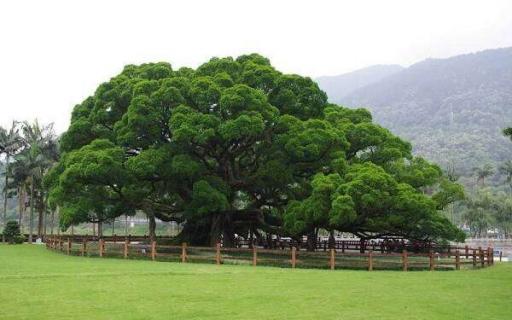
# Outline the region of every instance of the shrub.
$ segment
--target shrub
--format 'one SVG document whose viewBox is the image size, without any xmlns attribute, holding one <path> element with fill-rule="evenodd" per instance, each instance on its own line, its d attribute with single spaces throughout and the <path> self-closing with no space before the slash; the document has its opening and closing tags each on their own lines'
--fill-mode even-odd
<svg viewBox="0 0 512 320">
<path fill-rule="evenodd" d="M 20 232 L 20 227 L 17 221 L 8 221 L 3 231 L 3 235 L 4 235 L 6 241 L 10 244 L 18 244 L 23 243 L 24 239 Z"/>
</svg>

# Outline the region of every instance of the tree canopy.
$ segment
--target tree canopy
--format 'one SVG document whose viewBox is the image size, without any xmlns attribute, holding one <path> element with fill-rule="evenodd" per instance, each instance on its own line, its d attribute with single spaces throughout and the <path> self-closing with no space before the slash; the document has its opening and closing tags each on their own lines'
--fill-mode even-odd
<svg viewBox="0 0 512 320">
<path fill-rule="evenodd" d="M 286 234 L 295 238 L 321 230 L 351 232 L 365 238 L 392 236 L 423 240 L 460 240 L 464 235 L 439 212 L 446 204 L 462 197 L 462 187 L 444 178 L 439 167 L 411 155 L 411 145 L 372 121 L 371 113 L 364 109 L 350 109 L 328 103 L 326 95 L 310 78 L 282 73 L 273 68 L 268 59 L 254 53 L 236 58 L 214 58 L 194 70 L 189 68 L 174 70 L 168 62 L 126 66 L 120 74 L 99 86 L 95 93 L 74 108 L 70 127 L 60 140 L 63 154 L 59 163 L 47 176 L 46 182 L 50 189 L 50 202 L 61 207 L 62 226 L 91 221 L 106 221 L 120 215 L 142 210 L 154 224 L 154 219 L 184 223 L 181 239 L 197 244 L 212 244 L 221 239 L 228 247 L 237 235 Z"/>
</svg>

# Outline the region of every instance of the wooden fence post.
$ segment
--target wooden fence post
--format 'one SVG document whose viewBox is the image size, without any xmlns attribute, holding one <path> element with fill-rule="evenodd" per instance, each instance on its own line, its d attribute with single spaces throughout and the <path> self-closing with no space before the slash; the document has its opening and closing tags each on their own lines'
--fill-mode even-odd
<svg viewBox="0 0 512 320">
<path fill-rule="evenodd" d="M 491 255 L 492 257 L 491 249 L 489 246 L 487 249 L 487 266 L 490 266 L 492 264 L 491 261 Z"/>
<path fill-rule="evenodd" d="M 296 248 L 297 247 L 293 246 L 291 252 L 291 264 L 292 268 L 295 268 L 296 266 Z"/>
<path fill-rule="evenodd" d="M 458 249 L 456 251 L 455 260 L 456 270 L 460 270 L 460 253 Z"/>
<path fill-rule="evenodd" d="M 408 269 L 408 261 L 407 250 L 405 249 L 403 249 L 402 256 L 403 271 L 407 271 Z"/>
<path fill-rule="evenodd" d="M 217 241 L 216 248 L 216 264 L 219 265 L 220 265 L 221 261 L 221 250 L 220 252 L 221 244 L 218 242 Z"/>
<path fill-rule="evenodd" d="M 71 240 L 69 237 L 67 240 L 67 245 L 66 252 L 67 250 L 67 255 L 70 255 L 71 249 Z"/>
<path fill-rule="evenodd" d="M 253 246 L 253 258 L 252 262 L 253 266 L 256 266 L 257 264 L 257 251 L 256 246 Z"/>
<path fill-rule="evenodd" d="M 484 253 L 481 247 L 478 248 L 479 252 L 481 267 L 485 267 L 485 260 Z"/>
<path fill-rule="evenodd" d="M 500 249 L 499 257 L 499 261 L 502 262 L 502 252 Z"/>
<path fill-rule="evenodd" d="M 368 253 L 368 271 L 373 271 L 373 250 L 370 250 Z"/>
<path fill-rule="evenodd" d="M 468 259 L 469 257 L 469 250 L 468 245 L 465 245 L 465 258 Z"/>
<path fill-rule="evenodd" d="M 103 243 L 104 240 L 100 238 L 98 243 L 99 249 L 99 256 L 102 257 L 103 257 L 104 251 L 103 253 L 104 248 Z"/>
<path fill-rule="evenodd" d="M 342 242 L 342 245 L 341 248 L 343 254 L 345 251 L 345 241 L 344 240 L 340 241 Z"/>
<path fill-rule="evenodd" d="M 335 251 L 336 250 L 332 249 L 330 251 L 330 268 L 331 270 L 335 270 Z"/>
<path fill-rule="evenodd" d="M 151 246 L 151 255 L 152 261 L 155 261 L 156 259 L 156 241 L 152 241 Z"/>
<path fill-rule="evenodd" d="M 434 255 L 432 250 L 430 250 L 429 253 L 429 269 L 430 271 L 434 271 L 435 269 L 435 262 Z"/>
<path fill-rule="evenodd" d="M 181 254 L 182 263 L 188 262 L 187 261 L 187 245 L 184 241 L 182 244 L 182 256 Z"/>
<path fill-rule="evenodd" d="M 127 259 L 128 257 L 128 248 L 129 240 L 126 238 L 124 242 L 124 248 L 123 253 L 124 259 Z"/>
<path fill-rule="evenodd" d="M 473 249 L 472 252 L 472 256 L 473 268 L 476 268 L 477 260 L 476 249 Z"/>
</svg>

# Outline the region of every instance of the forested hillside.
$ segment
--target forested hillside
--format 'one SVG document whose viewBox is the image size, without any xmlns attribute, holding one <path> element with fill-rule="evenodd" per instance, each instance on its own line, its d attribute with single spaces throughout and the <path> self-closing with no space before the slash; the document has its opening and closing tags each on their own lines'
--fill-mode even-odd
<svg viewBox="0 0 512 320">
<path fill-rule="evenodd" d="M 332 101 L 350 107 L 365 107 L 370 109 L 376 121 L 403 137 L 411 141 L 416 154 L 424 156 L 446 167 L 452 163 L 461 174 L 468 176 L 472 174 L 472 168 L 489 162 L 496 167 L 502 162 L 512 157 L 512 145 L 502 136 L 502 129 L 512 124 L 512 48 L 505 48 L 463 55 L 445 59 L 429 59 L 368 85 L 340 98 L 336 98 L 337 88 L 323 86 Z M 340 86 L 339 91 L 346 90 Z"/>
<path fill-rule="evenodd" d="M 375 65 L 344 74 L 333 76 L 323 76 L 316 79 L 317 82 L 322 89 L 329 93 L 329 97 L 331 101 L 339 101 L 346 96 L 356 90 L 378 81 L 401 71 L 405 68 L 399 65 Z"/>
</svg>

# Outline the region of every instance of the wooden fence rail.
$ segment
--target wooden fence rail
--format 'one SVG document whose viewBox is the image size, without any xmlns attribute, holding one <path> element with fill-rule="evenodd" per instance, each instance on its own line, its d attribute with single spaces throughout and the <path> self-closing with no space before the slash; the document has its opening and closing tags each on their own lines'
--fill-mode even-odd
<svg viewBox="0 0 512 320">
<path fill-rule="evenodd" d="M 494 253 L 493 248 L 484 249 L 480 247 L 478 249 L 465 247 L 463 253 L 458 249 L 453 252 L 435 252 L 431 250 L 427 253 L 418 253 L 410 252 L 405 249 L 400 253 L 390 252 L 391 253 L 370 250 L 364 253 L 331 249 L 327 252 L 309 252 L 292 246 L 290 250 L 275 250 L 255 247 L 249 248 L 223 248 L 219 242 L 215 247 L 190 247 L 185 242 L 181 246 L 159 245 L 155 240 L 149 244 L 139 243 L 133 243 L 127 238 L 123 241 L 107 241 L 103 238 L 96 241 L 90 241 L 86 238 L 73 242 L 73 238 L 52 237 L 47 239 L 45 246 L 49 249 L 60 251 L 69 255 L 106 257 L 105 256 L 140 259 L 150 259 L 154 261 L 170 261 L 214 263 L 218 265 L 227 263 L 231 264 L 268 265 L 296 268 L 327 268 L 332 270 L 346 268 L 365 269 L 369 271 L 380 269 L 399 269 L 404 271 L 415 270 L 429 270 L 448 269 L 459 270 L 463 267 L 481 268 L 492 265 L 494 261 Z"/>
</svg>

